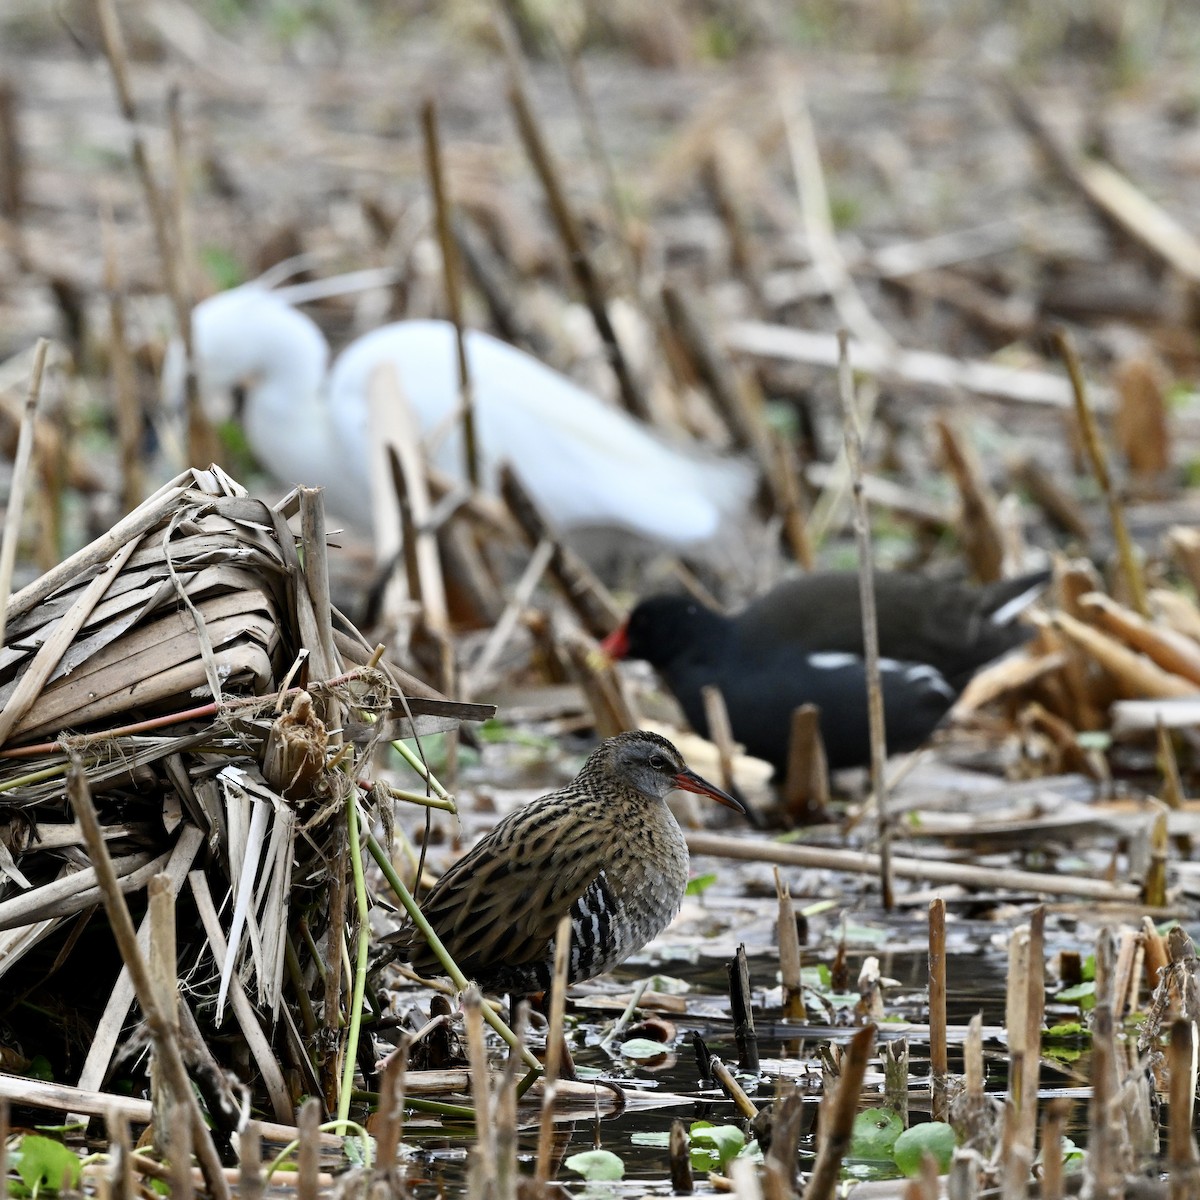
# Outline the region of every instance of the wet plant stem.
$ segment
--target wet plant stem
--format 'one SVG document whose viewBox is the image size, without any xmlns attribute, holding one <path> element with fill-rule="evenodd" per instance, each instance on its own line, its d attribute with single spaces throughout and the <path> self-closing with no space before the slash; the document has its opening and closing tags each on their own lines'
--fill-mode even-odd
<svg viewBox="0 0 1200 1200">
<path fill-rule="evenodd" d="M 385 850 L 374 836 L 368 832 L 367 837 L 368 848 L 409 917 L 420 932 L 457 989 L 462 991 L 469 987 L 469 982 L 455 963 L 392 865 Z M 500 1018 L 488 1004 L 481 1005 L 483 1018 L 508 1046 L 519 1053 L 526 1065 L 540 1074 L 541 1065 L 531 1051 L 520 1042 L 516 1035 Z"/>
<path fill-rule="evenodd" d="M 347 1122 L 361 1026 L 361 1017 L 366 987 L 370 935 L 369 908 L 363 867 L 357 803 L 352 794 L 347 807 L 347 821 L 349 852 L 352 867 L 358 922 L 357 950 L 342 1081 L 338 1100 L 337 1121 Z"/>
</svg>

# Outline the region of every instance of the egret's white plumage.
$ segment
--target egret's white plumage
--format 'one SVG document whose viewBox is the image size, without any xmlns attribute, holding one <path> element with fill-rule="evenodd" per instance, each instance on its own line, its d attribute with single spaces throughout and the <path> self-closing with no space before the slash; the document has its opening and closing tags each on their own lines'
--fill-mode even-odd
<svg viewBox="0 0 1200 1200">
<path fill-rule="evenodd" d="M 201 389 L 205 394 L 239 385 L 246 389 L 244 420 L 249 445 L 264 465 L 284 482 L 324 485 L 331 509 L 369 528 L 370 522 L 368 380 L 380 363 L 392 365 L 419 424 L 431 462 L 446 474 L 463 475 L 462 434 L 455 416 L 459 395 L 455 335 L 451 323 L 434 320 L 403 321 L 379 328 L 348 345 L 326 375 L 329 349 L 319 329 L 308 317 L 262 287 L 246 285 L 202 301 L 193 312 L 193 343 Z M 713 537 L 725 517 L 740 511 L 749 498 L 753 478 L 746 464 L 672 446 L 625 413 L 609 405 L 528 354 L 480 331 L 469 331 L 467 340 L 483 486 L 493 490 L 499 464 L 509 461 L 537 502 L 561 528 L 618 527 L 670 545 L 688 545 Z"/>
</svg>

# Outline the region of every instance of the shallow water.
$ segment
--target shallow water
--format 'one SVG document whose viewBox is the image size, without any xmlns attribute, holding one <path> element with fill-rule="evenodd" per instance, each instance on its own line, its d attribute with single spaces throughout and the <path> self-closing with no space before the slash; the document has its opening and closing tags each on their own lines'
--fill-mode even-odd
<svg viewBox="0 0 1200 1200">
<path fill-rule="evenodd" d="M 690 986 L 688 1013 L 668 1016 L 678 1033 L 662 1066 L 639 1065 L 603 1050 L 597 1044 L 610 1017 L 579 1012 L 571 1047 L 579 1068 L 598 1068 L 627 1087 L 662 1093 L 662 1106 L 641 1106 L 610 1117 L 584 1114 L 556 1126 L 556 1178 L 577 1192 L 585 1187 L 583 1179 L 563 1165 L 567 1157 L 599 1146 L 621 1157 L 626 1172 L 617 1190 L 636 1186 L 638 1192 L 670 1193 L 667 1149 L 661 1145 L 645 1145 L 648 1134 L 664 1139 L 675 1119 L 748 1126 L 716 1085 L 702 1086 L 690 1034 L 699 1033 L 712 1053 L 736 1068 L 737 1052 L 725 991 L 725 963 L 702 957 L 701 962 L 671 961 L 656 964 L 660 973 L 686 979 Z M 806 1115 L 802 1152 L 813 1149 L 811 1132 L 820 1093 L 819 1047 L 830 1040 L 846 1041 L 858 1028 L 847 1015 L 845 1027 L 798 1027 L 780 1019 L 759 1001 L 778 996 L 776 957 L 761 953 L 750 960 L 762 1073 L 757 1083 L 740 1074 L 739 1079 L 760 1106 L 772 1099 L 778 1080 L 813 1078 L 812 1115 Z M 927 951 L 914 945 L 915 937 L 879 954 L 883 977 L 896 981 L 887 990 L 887 1016 L 900 1024 L 882 1023 L 878 1039 L 909 1037 L 910 1073 L 909 1109 L 913 1122 L 929 1118 L 928 1049 L 924 1029 L 905 1032 L 909 1024 L 926 1024 Z M 982 951 L 949 955 L 948 1018 L 953 1031 L 981 1011 L 985 1027 L 1003 1023 L 1006 967 L 999 954 Z M 467 1152 L 474 1132 L 466 1127 L 411 1127 L 405 1140 L 418 1148 L 411 1168 L 419 1190 L 457 1196 L 465 1190 Z M 1047 1058 L 1041 1075 L 1044 1095 L 1060 1094 L 1086 1081 L 1086 1058 L 1062 1072 Z M 1002 1095 L 1007 1085 L 1006 1052 L 998 1039 L 985 1039 L 988 1092 Z M 519 1150 L 523 1170 L 531 1171 L 537 1139 L 537 1110 L 523 1111 Z M 1074 1106 L 1068 1134 L 1078 1144 L 1084 1140 L 1087 1100 L 1081 1097 Z M 882 1079 L 874 1065 L 869 1069 L 864 1104 L 882 1105 Z M 951 1036 L 950 1071 L 962 1072 L 961 1040 Z M 994 924 L 979 922 L 977 943 L 985 948 L 996 932 Z M 640 977 L 640 969 L 625 967 L 616 977 L 631 984 Z M 804 965 L 832 961 L 832 954 L 808 952 Z M 707 1189 L 703 1171 L 695 1172 L 698 1191 Z M 859 964 L 853 960 L 850 974 L 856 978 Z"/>
</svg>

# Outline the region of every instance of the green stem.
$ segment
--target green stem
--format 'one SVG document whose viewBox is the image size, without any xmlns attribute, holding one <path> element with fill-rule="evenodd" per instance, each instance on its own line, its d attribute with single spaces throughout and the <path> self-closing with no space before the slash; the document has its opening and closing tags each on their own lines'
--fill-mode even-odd
<svg viewBox="0 0 1200 1200">
<path fill-rule="evenodd" d="M 369 911 L 362 859 L 356 795 L 351 794 L 347 808 L 348 836 L 359 925 L 356 964 L 342 1081 L 338 1100 L 337 1121 L 344 1122 L 348 1118 L 361 1024 L 363 1003 L 366 987 L 370 936 Z"/>
<path fill-rule="evenodd" d="M 437 797 L 451 805 L 449 811 L 456 812 L 453 799 L 442 784 L 435 777 L 416 753 L 401 741 L 395 740 L 390 743 L 393 749 L 402 756 L 412 768 L 430 787 Z"/>
<path fill-rule="evenodd" d="M 343 1118 L 322 1124 L 319 1128 L 318 1133 L 351 1132 L 359 1137 L 362 1143 L 363 1162 L 369 1167 L 373 1160 L 373 1139 L 361 1125 Z M 300 1141 L 296 1139 L 288 1143 L 271 1162 L 265 1173 L 264 1188 L 270 1189 L 272 1176 L 299 1147 Z"/>
<path fill-rule="evenodd" d="M 51 778 L 60 777 L 66 774 L 70 765 L 66 760 L 54 765 L 7 781 L 0 785 L 0 792 L 7 792 L 21 787 L 38 783 Z"/>
<path fill-rule="evenodd" d="M 400 800 L 457 815 L 456 803 L 451 799 L 445 799 L 435 796 L 429 796 L 423 793 L 387 786 L 387 792 L 391 798 Z"/>
<path fill-rule="evenodd" d="M 403 1101 L 405 1108 L 414 1111 L 460 1119 L 473 1122 L 475 1118 L 475 1110 L 469 1106 L 406 1096 Z M 380 1093 L 376 1092 L 357 1090 L 354 1095 L 355 1100 L 378 1106 L 380 1100 Z"/>
<path fill-rule="evenodd" d="M 367 832 L 368 847 L 409 917 L 425 938 L 429 946 L 456 988 L 461 991 L 469 987 L 469 982 L 455 963 L 390 862 L 386 852 L 373 835 Z M 527 1066 L 540 1073 L 542 1068 L 540 1062 L 486 1002 L 481 1008 L 484 1019 L 509 1047 L 517 1051 Z"/>
</svg>

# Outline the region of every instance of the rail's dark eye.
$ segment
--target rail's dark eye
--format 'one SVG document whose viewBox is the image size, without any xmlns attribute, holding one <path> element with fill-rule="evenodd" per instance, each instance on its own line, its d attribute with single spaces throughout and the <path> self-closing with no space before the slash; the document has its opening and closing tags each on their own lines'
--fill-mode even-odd
<svg viewBox="0 0 1200 1200">
<path fill-rule="evenodd" d="M 668 768 L 668 764 L 665 758 L 661 754 L 655 753 L 650 756 L 649 761 L 650 768 L 665 772 Z"/>
</svg>

